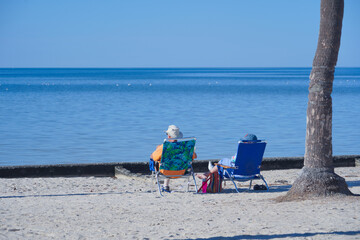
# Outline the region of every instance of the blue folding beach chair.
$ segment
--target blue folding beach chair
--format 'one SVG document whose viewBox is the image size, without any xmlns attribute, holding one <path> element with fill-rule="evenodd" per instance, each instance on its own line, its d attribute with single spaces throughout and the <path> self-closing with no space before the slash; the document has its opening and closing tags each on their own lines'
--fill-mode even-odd
<svg viewBox="0 0 360 240">
<path fill-rule="evenodd" d="M 266 146 L 266 142 L 258 140 L 254 141 L 239 141 L 237 153 L 235 161 L 235 167 L 230 167 L 219 165 L 219 166 L 223 167 L 223 176 L 225 181 L 228 180 L 232 181 L 234 185 L 237 192 L 240 192 L 235 182 L 236 181 L 243 182 L 250 181 L 249 190 L 251 189 L 252 181 L 254 180 L 261 179 L 265 183 L 267 191 L 269 188 L 264 178 L 260 173 L 260 168 Z"/>
<path fill-rule="evenodd" d="M 157 183 L 159 192 L 162 197 L 163 195 L 160 186 L 160 178 L 181 178 L 185 177 L 188 178 L 192 177 L 194 182 L 195 188 L 195 193 L 197 188 L 196 183 L 194 172 L 192 166 L 193 156 L 196 140 L 197 139 L 192 137 L 190 138 L 168 139 L 164 139 L 162 157 L 160 161 L 160 165 L 157 171 L 155 167 L 155 176 Z M 175 175 L 163 174 L 160 170 L 176 171 L 185 170 L 184 175 Z M 189 187 L 190 181 L 188 181 L 187 190 L 189 192 Z"/>
</svg>

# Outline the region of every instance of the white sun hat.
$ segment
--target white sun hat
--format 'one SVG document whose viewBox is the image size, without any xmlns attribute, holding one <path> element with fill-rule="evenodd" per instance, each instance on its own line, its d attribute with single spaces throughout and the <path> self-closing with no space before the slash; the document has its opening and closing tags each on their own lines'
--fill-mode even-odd
<svg viewBox="0 0 360 240">
<path fill-rule="evenodd" d="M 172 138 L 182 138 L 183 136 L 182 132 L 180 132 L 179 128 L 177 126 L 173 125 L 169 125 L 168 129 L 164 132 Z"/>
</svg>

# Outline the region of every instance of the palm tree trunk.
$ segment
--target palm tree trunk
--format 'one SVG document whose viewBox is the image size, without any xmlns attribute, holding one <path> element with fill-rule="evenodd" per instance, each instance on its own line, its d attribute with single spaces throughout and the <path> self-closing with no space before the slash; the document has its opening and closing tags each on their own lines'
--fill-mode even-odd
<svg viewBox="0 0 360 240">
<path fill-rule="evenodd" d="M 307 114 L 306 142 L 305 151 L 305 160 L 301 175 L 297 178 L 292 187 L 284 198 L 289 200 L 311 196 L 325 196 L 339 193 L 346 194 L 351 194 L 344 179 L 334 173 L 332 154 L 332 100 L 331 96 L 333 85 L 334 73 L 339 51 L 341 34 L 344 5 L 344 0 L 321 0 L 321 7 L 320 28 L 317 48 L 310 77 Z"/>
</svg>

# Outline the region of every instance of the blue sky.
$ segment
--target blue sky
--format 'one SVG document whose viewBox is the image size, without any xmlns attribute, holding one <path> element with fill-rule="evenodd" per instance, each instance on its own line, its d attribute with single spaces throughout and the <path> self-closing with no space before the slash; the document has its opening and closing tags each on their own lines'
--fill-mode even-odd
<svg viewBox="0 0 360 240">
<path fill-rule="evenodd" d="M 50 0 L 0 0 L 0 67 L 310 67 L 316 50 L 319 26 L 320 0 L 304 0 L 300 1 L 282 0 L 258 0 L 254 1 L 232 0 L 221 1 L 203 0 L 105 0 L 101 1 L 81 0 L 64 0 L 60 1 Z M 345 8 L 342 39 L 338 62 L 338 66 L 347 67 L 360 67 L 360 0 L 345 0 Z"/>
</svg>

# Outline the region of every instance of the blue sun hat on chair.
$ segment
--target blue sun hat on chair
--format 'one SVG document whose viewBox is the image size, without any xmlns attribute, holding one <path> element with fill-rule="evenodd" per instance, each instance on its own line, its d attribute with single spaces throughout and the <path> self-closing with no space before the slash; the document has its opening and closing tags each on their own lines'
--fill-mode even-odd
<svg viewBox="0 0 360 240">
<path fill-rule="evenodd" d="M 254 134 L 247 134 L 243 137 L 245 138 L 240 139 L 244 142 L 257 142 L 260 140 L 258 140 L 256 135 Z"/>
</svg>

